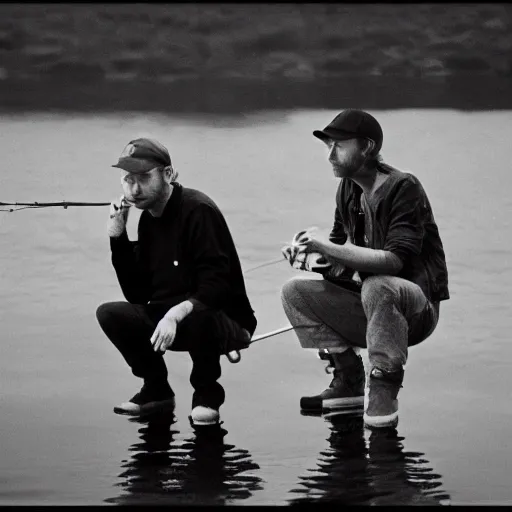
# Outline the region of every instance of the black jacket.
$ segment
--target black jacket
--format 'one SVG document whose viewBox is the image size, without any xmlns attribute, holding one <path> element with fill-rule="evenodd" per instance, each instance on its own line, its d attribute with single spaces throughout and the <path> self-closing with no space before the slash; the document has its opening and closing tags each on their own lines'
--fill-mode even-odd
<svg viewBox="0 0 512 512">
<path fill-rule="evenodd" d="M 147 211 L 142 212 L 139 220 L 137 241 L 129 241 L 126 231 L 119 237 L 110 239 L 113 263 L 122 291 L 129 302 L 138 304 L 159 303 L 171 306 L 187 299 L 194 303 L 223 311 L 253 335 L 257 322 L 247 296 L 239 258 L 225 219 L 214 201 L 202 192 L 174 183 L 174 189 L 161 217 L 154 217 Z"/>
<path fill-rule="evenodd" d="M 373 233 L 364 233 L 365 222 L 360 203 L 361 188 L 350 179 L 342 179 L 337 189 L 334 225 L 330 237 L 334 243 L 344 244 L 349 233 L 353 244 L 389 251 L 401 258 L 403 267 L 397 276 L 411 281 L 419 285 L 430 300 L 434 302 L 449 299 L 448 276 L 443 246 L 428 198 L 419 180 L 412 174 L 403 172 L 385 164 L 379 164 L 381 171 L 391 175 L 375 192 L 377 203 L 375 216 L 372 220 Z M 354 271 L 348 268 L 344 277 L 351 277 Z M 359 273 L 362 280 L 370 274 Z M 367 242 L 363 241 L 366 234 Z"/>
</svg>

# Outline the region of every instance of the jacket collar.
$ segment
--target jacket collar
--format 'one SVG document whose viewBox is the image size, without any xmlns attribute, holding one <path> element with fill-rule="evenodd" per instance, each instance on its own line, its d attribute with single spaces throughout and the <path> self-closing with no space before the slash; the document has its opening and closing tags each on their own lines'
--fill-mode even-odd
<svg viewBox="0 0 512 512">
<path fill-rule="evenodd" d="M 180 210 L 182 199 L 182 185 L 175 182 L 173 185 L 173 190 L 171 195 L 167 202 L 161 217 L 159 219 L 164 220 L 175 218 Z"/>
</svg>

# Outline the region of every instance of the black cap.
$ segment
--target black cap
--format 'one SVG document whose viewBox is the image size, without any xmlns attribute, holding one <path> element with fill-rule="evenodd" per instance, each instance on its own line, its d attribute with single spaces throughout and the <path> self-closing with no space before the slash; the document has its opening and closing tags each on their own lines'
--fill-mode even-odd
<svg viewBox="0 0 512 512">
<path fill-rule="evenodd" d="M 373 151 L 375 155 L 381 150 L 383 139 L 383 134 L 381 126 L 375 118 L 365 111 L 354 109 L 346 109 L 337 115 L 325 129 L 313 131 L 313 135 L 324 141 L 328 139 L 339 140 L 345 140 L 360 137 L 371 139 L 375 144 Z"/>
<path fill-rule="evenodd" d="M 156 140 L 147 138 L 140 138 L 131 141 L 124 149 L 120 156 L 117 164 L 112 165 L 112 167 L 117 167 L 132 173 L 138 174 L 147 172 L 156 167 L 169 166 L 172 164 L 168 150 Z"/>
</svg>

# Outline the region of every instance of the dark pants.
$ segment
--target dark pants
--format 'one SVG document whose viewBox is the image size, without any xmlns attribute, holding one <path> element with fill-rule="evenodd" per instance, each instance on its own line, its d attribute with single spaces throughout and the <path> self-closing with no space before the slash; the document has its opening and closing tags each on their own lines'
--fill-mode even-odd
<svg viewBox="0 0 512 512">
<path fill-rule="evenodd" d="M 150 339 L 159 321 L 169 309 L 168 305 L 154 304 L 140 305 L 120 301 L 101 304 L 96 311 L 98 322 L 106 335 L 121 353 L 135 376 L 143 378 L 145 385 L 156 388 L 168 387 L 168 372 L 162 353 L 154 351 Z M 209 310 L 190 313 L 178 326 L 175 340 L 170 350 L 175 351 L 189 351 L 193 364 L 190 381 L 194 389 L 192 407 L 199 405 L 213 407 L 218 409 L 225 399 L 224 389 L 217 381 L 221 375 L 220 358 L 226 347 L 226 338 L 243 335 L 241 327 L 222 312 Z"/>
</svg>

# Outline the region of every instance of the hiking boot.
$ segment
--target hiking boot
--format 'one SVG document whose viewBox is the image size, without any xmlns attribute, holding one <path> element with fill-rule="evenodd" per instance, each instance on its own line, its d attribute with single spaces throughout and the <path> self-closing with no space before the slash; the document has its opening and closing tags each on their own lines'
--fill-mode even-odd
<svg viewBox="0 0 512 512">
<path fill-rule="evenodd" d="M 370 373 L 369 380 L 369 384 L 368 405 L 363 417 L 365 425 L 368 427 L 380 428 L 385 427 L 395 427 L 398 422 L 398 403 L 397 396 L 403 380 L 404 372 L 403 368 L 392 372 L 385 371 L 377 367 L 373 367 Z"/>
<path fill-rule="evenodd" d="M 300 406 L 302 411 L 308 413 L 320 413 L 324 410 L 332 410 L 343 411 L 349 413 L 362 413 L 364 408 L 364 395 L 365 373 L 362 357 L 358 356 L 351 348 L 342 353 L 329 353 L 325 350 L 319 351 L 319 358 L 329 361 L 329 364 L 326 370 L 333 368 L 333 379 L 330 384 L 329 387 L 316 396 L 305 396 L 300 399 Z"/>
<path fill-rule="evenodd" d="M 127 402 L 125 402 L 113 408 L 115 413 L 133 416 L 139 416 L 156 412 L 163 412 L 169 410 L 174 409 L 175 405 L 175 398 L 174 393 L 170 387 L 158 389 L 152 388 L 144 384 L 140 391 L 136 394 Z"/>
<path fill-rule="evenodd" d="M 195 425 L 202 426 L 211 425 L 215 425 L 219 424 L 219 420 L 220 416 L 219 411 L 213 408 L 205 406 L 199 405 L 193 408 L 190 417 L 191 422 Z"/>
</svg>

